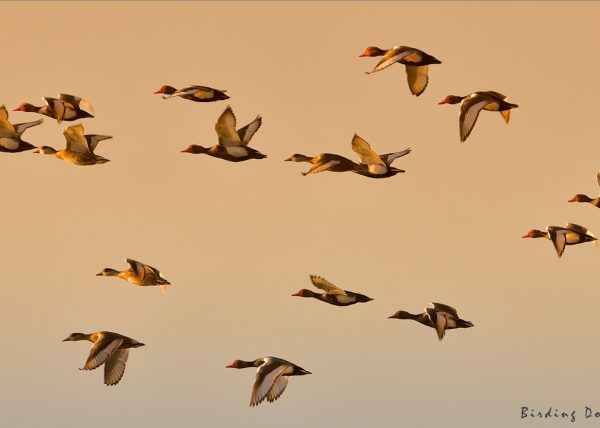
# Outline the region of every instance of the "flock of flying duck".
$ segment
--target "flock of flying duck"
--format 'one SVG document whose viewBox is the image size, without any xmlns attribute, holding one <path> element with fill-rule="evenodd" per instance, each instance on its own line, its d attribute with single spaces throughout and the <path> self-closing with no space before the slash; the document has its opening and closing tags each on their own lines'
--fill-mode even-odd
<svg viewBox="0 0 600 428">
<path fill-rule="evenodd" d="M 25 129 L 42 124 L 43 120 L 14 124 L 9 121 L 7 109 L 3 104 L 0 108 L 0 151 L 14 153 L 28 150 L 56 157 L 73 164 L 85 166 L 105 163 L 110 160 L 94 153 L 98 143 L 112 137 L 107 135 L 85 134 L 82 123 L 66 127 L 63 133 L 67 146 L 60 151 L 48 146 L 37 147 L 21 139 Z M 355 134 L 350 145 L 360 160 L 356 162 L 337 154 L 322 153 L 313 157 L 295 153 L 285 161 L 311 163 L 311 168 L 302 175 L 324 172 L 351 172 L 371 178 L 387 178 L 406 171 L 390 166 L 394 160 L 410 153 L 410 148 L 386 154 L 377 154 L 363 138 Z M 209 148 L 190 144 L 182 153 L 204 154 L 232 162 L 266 158 L 266 154 L 247 146 L 262 124 L 262 117 L 258 116 L 245 126 L 237 129 L 236 118 L 229 105 L 218 119 L 215 128 L 219 143 Z M 104 384 L 116 385 L 123 376 L 130 349 L 145 345 L 141 342 L 117 333 L 100 331 L 91 334 L 73 333 L 63 341 L 76 341 L 87 340 L 93 343 L 83 370 L 92 370 L 104 364 Z M 274 357 L 264 357 L 251 361 L 235 360 L 226 368 L 257 368 L 250 405 L 255 406 L 266 400 L 272 402 L 278 399 L 286 388 L 289 376 L 306 375 L 310 372 L 288 361 Z M 404 46 L 397 46 L 387 50 L 369 46 L 359 57 L 382 57 L 369 74 L 377 72 L 397 63 L 405 66 L 409 90 L 417 97 L 424 92 L 428 84 L 429 65 L 442 64 L 438 59 L 418 49 Z M 482 110 L 499 112 L 507 124 L 510 119 L 510 110 L 519 106 L 507 101 L 507 97 L 495 91 L 478 91 L 465 96 L 447 95 L 439 104 L 460 104 L 459 129 L 460 141 L 464 142 L 469 136 Z M 94 117 L 92 104 L 77 96 L 60 94 L 58 98 L 44 97 L 45 105 L 39 107 L 24 102 L 13 111 L 34 112 L 60 121 L 72 121 Z M 436 330 L 439 340 L 443 340 L 446 330 L 472 327 L 474 323 L 461 319 L 455 308 L 439 303 L 434 303 L 418 315 L 400 310 L 387 318 L 411 319 Z M 366 295 L 342 289 L 320 276 L 310 275 L 311 283 L 323 292 L 302 289 L 291 296 L 311 298 L 336 306 L 348 306 L 374 300 Z M 103 269 L 97 276 L 115 276 L 137 286 L 158 286 L 165 292 L 169 283 L 156 268 L 131 259 L 125 259 L 130 268 L 120 271 L 110 268 Z M 584 227 L 568 223 L 564 228 L 548 225 L 546 232 L 532 230 L 522 237 L 534 238 L 543 237 L 552 241 L 560 258 L 566 246 L 596 240 Z M 153 93 L 163 95 L 164 99 L 177 97 L 196 102 L 209 102 L 230 99 L 225 90 L 193 85 L 179 89 L 165 85 Z M 600 208 L 600 198 L 592 199 L 579 193 L 568 202 L 588 202 Z"/>
</svg>

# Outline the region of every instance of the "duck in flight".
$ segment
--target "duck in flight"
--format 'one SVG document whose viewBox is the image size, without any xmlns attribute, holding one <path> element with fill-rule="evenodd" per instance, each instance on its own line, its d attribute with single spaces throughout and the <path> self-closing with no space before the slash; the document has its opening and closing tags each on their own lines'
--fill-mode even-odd
<svg viewBox="0 0 600 428">
<path fill-rule="evenodd" d="M 93 343 L 84 367 L 79 370 L 92 370 L 104 364 L 104 383 L 109 386 L 117 385 L 123 376 L 130 348 L 136 348 L 146 345 L 134 339 L 124 336 L 120 334 L 106 331 L 100 331 L 91 334 L 77 333 L 70 334 L 63 342 L 68 341 L 76 341 L 87 340 Z"/>
<path fill-rule="evenodd" d="M 66 148 L 58 151 L 52 147 L 46 146 L 42 146 L 36 149 L 33 153 L 39 153 L 53 156 L 73 164 L 81 166 L 87 166 L 109 162 L 110 160 L 95 154 L 94 151 L 100 141 L 112 138 L 112 136 L 92 134 L 84 134 L 84 130 L 83 125 L 78 124 L 65 128 L 63 134 L 66 140 Z"/>
<path fill-rule="evenodd" d="M 373 299 L 365 295 L 341 289 L 325 279 L 325 278 L 315 275 L 310 275 L 310 279 L 314 286 L 324 291 L 324 293 L 316 293 L 307 289 L 302 289 L 291 295 L 308 298 L 315 298 L 332 305 L 341 306 L 347 306 L 359 303 L 363 303 L 371 301 Z"/>
<path fill-rule="evenodd" d="M 65 94 L 59 94 L 59 98 L 43 97 L 46 105 L 38 107 L 28 103 L 23 103 L 13 110 L 15 111 L 34 112 L 56 119 L 59 124 L 62 121 L 73 121 L 85 118 L 93 118 L 93 106 L 89 101 L 77 96 Z"/>
<path fill-rule="evenodd" d="M 162 277 L 159 270 L 153 267 L 132 259 L 128 258 L 124 260 L 130 265 L 128 269 L 120 271 L 110 268 L 105 268 L 95 276 L 115 276 L 125 280 L 134 285 L 143 286 L 160 286 L 161 290 L 165 293 L 167 292 L 167 285 L 171 285 L 169 281 Z"/>
<path fill-rule="evenodd" d="M 372 178 L 384 178 L 393 176 L 399 173 L 403 173 L 406 171 L 391 166 L 391 163 L 396 159 L 410 153 L 412 149 L 408 148 L 402 151 L 384 154 L 380 155 L 373 151 L 368 143 L 359 136 L 355 134 L 352 140 L 352 149 L 360 156 L 360 168 L 351 171 L 361 175 Z"/>
<path fill-rule="evenodd" d="M 413 95 L 418 96 L 422 94 L 428 85 L 428 73 L 429 65 L 434 64 L 441 64 L 441 61 L 419 49 L 405 46 L 395 46 L 390 49 L 384 50 L 370 45 L 359 57 L 375 57 L 382 56 L 382 59 L 379 61 L 371 72 L 365 72 L 368 74 L 374 73 L 384 69 L 396 63 L 405 65 L 409 89 Z"/>
<path fill-rule="evenodd" d="M 39 125 L 43 123 L 43 119 L 26 123 L 12 124 L 8 118 L 8 112 L 5 106 L 3 104 L 0 108 L 0 152 L 15 153 L 35 149 L 35 146 L 21 139 L 21 137 L 25 130 L 31 127 Z"/>
<path fill-rule="evenodd" d="M 328 153 L 323 153 L 313 157 L 306 156 L 302 154 L 294 154 L 284 161 L 303 162 L 307 162 L 312 164 L 312 167 L 306 172 L 300 173 L 304 176 L 326 171 L 333 172 L 341 172 L 354 171 L 361 169 L 360 165 L 340 155 Z"/>
<path fill-rule="evenodd" d="M 598 240 L 586 228 L 576 224 L 568 223 L 564 227 L 554 226 L 547 226 L 545 232 L 540 230 L 534 229 L 530 230 L 527 234 L 523 235 L 522 238 L 545 238 L 551 240 L 560 259 L 567 245 L 574 245 Z"/>
<path fill-rule="evenodd" d="M 230 98 L 225 92 L 225 90 L 219 90 L 205 86 L 193 85 L 187 86 L 181 89 L 177 89 L 168 85 L 164 85 L 153 93 L 155 94 L 164 94 L 163 99 L 178 97 L 197 102 L 209 102 L 221 100 L 225 100 Z"/>
<path fill-rule="evenodd" d="M 254 149 L 248 147 L 248 144 L 262 123 L 262 119 L 259 115 L 251 122 L 240 129 L 236 130 L 236 118 L 230 106 L 228 106 L 219 118 L 215 126 L 215 130 L 218 136 L 218 144 L 214 146 L 207 148 L 197 145 L 191 145 L 181 151 L 182 153 L 203 154 L 233 162 L 239 162 L 251 159 L 265 159 L 267 156 Z"/>
<path fill-rule="evenodd" d="M 401 310 L 390 316 L 387 318 L 394 319 L 411 319 L 436 330 L 438 337 L 440 341 L 444 338 L 446 329 L 469 328 L 475 326 L 472 322 L 461 319 L 458 315 L 456 309 L 447 305 L 439 303 L 431 303 L 432 308 L 425 308 L 423 313 L 417 314 L 413 314 Z"/>
<path fill-rule="evenodd" d="M 600 197 L 592 198 L 584 194 L 577 194 L 567 201 L 569 202 L 589 203 L 592 205 L 598 208 L 600 208 Z M 597 174 L 597 181 L 600 187 L 600 171 L 598 171 Z"/>
<path fill-rule="evenodd" d="M 256 376 L 252 391 L 250 406 L 256 406 L 266 399 L 271 403 L 278 399 L 285 390 L 288 383 L 288 377 L 306 375 L 312 373 L 290 362 L 280 358 L 269 356 L 250 361 L 236 360 L 225 367 L 239 369 L 253 367 L 257 368 Z"/>
<path fill-rule="evenodd" d="M 481 111 L 484 110 L 500 112 L 506 124 L 510 122 L 510 110 L 519 107 L 517 104 L 509 103 L 506 96 L 494 91 L 478 91 L 465 96 L 448 95 L 438 103 L 439 105 L 446 104 L 455 104 L 460 103 L 459 129 L 460 133 L 460 141 L 464 142 L 471 133 Z"/>
</svg>

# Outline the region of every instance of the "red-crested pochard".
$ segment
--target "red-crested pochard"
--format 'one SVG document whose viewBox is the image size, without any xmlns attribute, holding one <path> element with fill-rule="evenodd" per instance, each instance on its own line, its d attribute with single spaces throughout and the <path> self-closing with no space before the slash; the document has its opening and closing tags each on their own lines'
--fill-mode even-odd
<svg viewBox="0 0 600 428">
<path fill-rule="evenodd" d="M 230 98 L 226 93 L 225 95 L 226 90 L 219 90 L 205 86 L 193 85 L 187 86 L 181 89 L 177 89 L 168 85 L 164 85 L 153 93 L 155 94 L 166 94 L 161 98 L 165 99 L 174 97 L 178 97 L 197 102 L 209 102 L 221 100 L 225 100 Z"/>
<path fill-rule="evenodd" d="M 25 123 L 13 124 L 8 120 L 8 113 L 6 108 L 3 104 L 0 108 L 0 152 L 15 153 L 34 149 L 37 147 L 21 139 L 21 136 L 26 129 L 41 124 L 44 119 L 38 119 L 40 120 Z"/>
<path fill-rule="evenodd" d="M 312 374 L 312 373 L 284 359 L 268 356 L 251 361 L 235 360 L 225 368 L 235 368 L 239 369 L 251 367 L 257 367 L 256 377 L 252 391 L 250 406 L 257 406 L 266 398 L 268 402 L 273 402 L 278 399 L 287 387 L 289 376 L 298 376 Z"/>
<path fill-rule="evenodd" d="M 441 61 L 430 55 L 418 49 L 405 46 L 396 46 L 390 49 L 385 50 L 372 46 L 365 49 L 366 50 L 358 57 L 372 57 L 383 56 L 371 72 L 365 72 L 369 74 L 385 69 L 395 63 L 399 63 L 406 66 L 406 70 L 409 89 L 413 95 L 418 96 L 423 93 L 428 84 L 428 66 L 432 64 L 441 64 Z"/>
<path fill-rule="evenodd" d="M 35 112 L 56 119 L 59 124 L 62 121 L 72 121 L 85 118 L 93 118 L 93 107 L 90 102 L 77 96 L 65 94 L 59 94 L 59 98 L 42 97 L 46 104 L 45 106 L 38 107 L 28 103 L 23 103 L 13 110 L 16 111 Z"/>
<path fill-rule="evenodd" d="M 359 303 L 363 303 L 371 301 L 373 299 L 365 295 L 341 289 L 322 277 L 314 275 L 310 275 L 310 279 L 314 286 L 326 292 L 324 293 L 316 293 L 307 289 L 302 289 L 291 295 L 308 298 L 315 298 L 332 305 L 341 306 L 347 306 Z"/>
<path fill-rule="evenodd" d="M 79 166 L 87 166 L 109 162 L 109 160 L 94 153 L 97 144 L 102 141 L 113 137 L 105 135 L 89 134 L 84 135 L 84 130 L 83 125 L 78 124 L 65 128 L 63 134 L 66 140 L 66 148 L 58 151 L 52 147 L 46 146 L 42 146 L 36 149 L 33 153 L 39 153 L 53 156 Z"/>
<path fill-rule="evenodd" d="M 120 381 L 123 376 L 130 348 L 136 348 L 146 345 L 134 339 L 124 336 L 120 334 L 106 331 L 100 331 L 91 334 L 77 333 L 70 334 L 64 341 L 75 341 L 88 340 L 94 344 L 91 349 L 87 360 L 84 367 L 79 370 L 92 370 L 104 364 L 104 383 L 109 386 L 116 385 Z"/>
<path fill-rule="evenodd" d="M 371 149 L 370 145 L 366 141 L 355 133 L 351 144 L 353 149 L 360 157 L 362 168 L 353 170 L 355 173 L 372 178 L 384 178 L 393 176 L 399 173 L 404 173 L 404 170 L 391 167 L 391 163 L 396 159 L 410 153 L 411 149 L 409 148 L 402 151 L 379 155 Z"/>
<path fill-rule="evenodd" d="M 417 314 L 412 314 L 405 311 L 399 311 L 387 318 L 400 319 L 412 319 L 422 324 L 435 329 L 438 335 L 440 342 L 443 338 L 446 330 L 458 328 L 469 328 L 475 326 L 472 322 L 461 319 L 458 315 L 456 309 L 447 305 L 438 303 L 430 303 L 434 308 L 425 308 L 423 313 Z"/>
<path fill-rule="evenodd" d="M 219 118 L 215 126 L 215 130 L 218 136 L 218 144 L 214 146 L 207 148 L 197 145 L 191 145 L 181 151 L 182 153 L 203 154 L 233 162 L 239 162 L 251 159 L 265 159 L 267 156 L 254 149 L 248 147 L 248 144 L 262 123 L 262 119 L 259 115 L 251 122 L 242 128 L 236 131 L 236 119 L 230 106 L 228 106 Z"/>
<path fill-rule="evenodd" d="M 494 91 L 478 91 L 465 96 L 448 95 L 438 103 L 439 105 L 446 104 L 455 104 L 460 103 L 459 129 L 460 133 L 460 141 L 464 142 L 470 134 L 476 122 L 481 110 L 498 111 L 504 119 L 507 125 L 510 120 L 510 109 L 519 107 L 517 104 L 509 103 L 506 96 Z"/>
<path fill-rule="evenodd" d="M 600 197 L 593 198 L 593 199 L 584 194 L 577 194 L 567 201 L 572 202 L 589 203 L 594 206 L 600 208 Z M 600 186 L 600 171 L 598 171 L 597 174 L 597 181 Z"/>
<path fill-rule="evenodd" d="M 556 250 L 558 257 L 561 257 L 567 245 L 574 245 L 597 240 L 586 228 L 576 224 L 568 223 L 564 227 L 552 226 L 546 226 L 546 232 L 535 229 L 530 230 L 527 234 L 523 235 L 522 238 L 545 238 L 551 240 Z"/>
</svg>

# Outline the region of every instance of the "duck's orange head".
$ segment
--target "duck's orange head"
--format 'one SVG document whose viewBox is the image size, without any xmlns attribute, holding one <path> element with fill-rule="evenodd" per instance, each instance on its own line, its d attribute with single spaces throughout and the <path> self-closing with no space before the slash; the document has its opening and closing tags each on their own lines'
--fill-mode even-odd
<svg viewBox="0 0 600 428">
<path fill-rule="evenodd" d="M 361 57 L 372 57 L 381 56 L 385 54 L 385 51 L 379 48 L 374 46 L 370 46 L 365 49 L 363 53 L 358 56 Z"/>
<path fill-rule="evenodd" d="M 305 297 L 313 297 L 317 294 L 312 291 L 307 289 L 302 289 L 297 292 L 293 294 L 292 295 L 292 296 Z"/>
<path fill-rule="evenodd" d="M 531 229 L 524 235 L 520 238 L 539 238 L 546 237 L 547 235 L 547 233 L 536 229 Z"/>
<path fill-rule="evenodd" d="M 189 145 L 189 146 L 182 150 L 181 149 L 181 153 L 185 153 L 198 154 L 204 153 L 208 150 L 204 147 L 197 145 Z"/>
<path fill-rule="evenodd" d="M 154 92 L 154 94 L 168 94 L 166 95 L 172 94 L 177 90 L 171 86 L 167 85 L 164 85 Z"/>
<path fill-rule="evenodd" d="M 439 100 L 438 105 L 447 104 L 456 104 L 461 102 L 464 98 L 464 97 L 453 95 L 448 95 L 440 101 Z"/>
<path fill-rule="evenodd" d="M 569 202 L 589 202 L 592 200 L 587 195 L 581 194 L 577 194 L 567 201 Z"/>
<path fill-rule="evenodd" d="M 36 110 L 36 107 L 29 103 L 22 103 L 12 111 L 21 111 L 30 112 Z"/>
</svg>

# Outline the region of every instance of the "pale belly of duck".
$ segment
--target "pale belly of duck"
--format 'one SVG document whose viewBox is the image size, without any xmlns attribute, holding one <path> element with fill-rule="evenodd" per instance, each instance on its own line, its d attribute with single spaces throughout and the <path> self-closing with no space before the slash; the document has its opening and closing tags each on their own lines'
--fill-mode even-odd
<svg viewBox="0 0 600 428">
<path fill-rule="evenodd" d="M 386 173 L 388 169 L 385 165 L 374 164 L 370 164 L 369 166 L 368 164 L 368 170 L 371 174 L 376 175 L 382 175 Z"/>
<path fill-rule="evenodd" d="M 20 143 L 16 140 L 11 138 L 0 138 L 0 146 L 8 150 L 14 150 L 18 148 Z"/>
<path fill-rule="evenodd" d="M 224 148 L 229 155 L 236 157 L 243 157 L 248 156 L 249 152 L 246 147 L 242 146 L 229 146 Z"/>
</svg>

